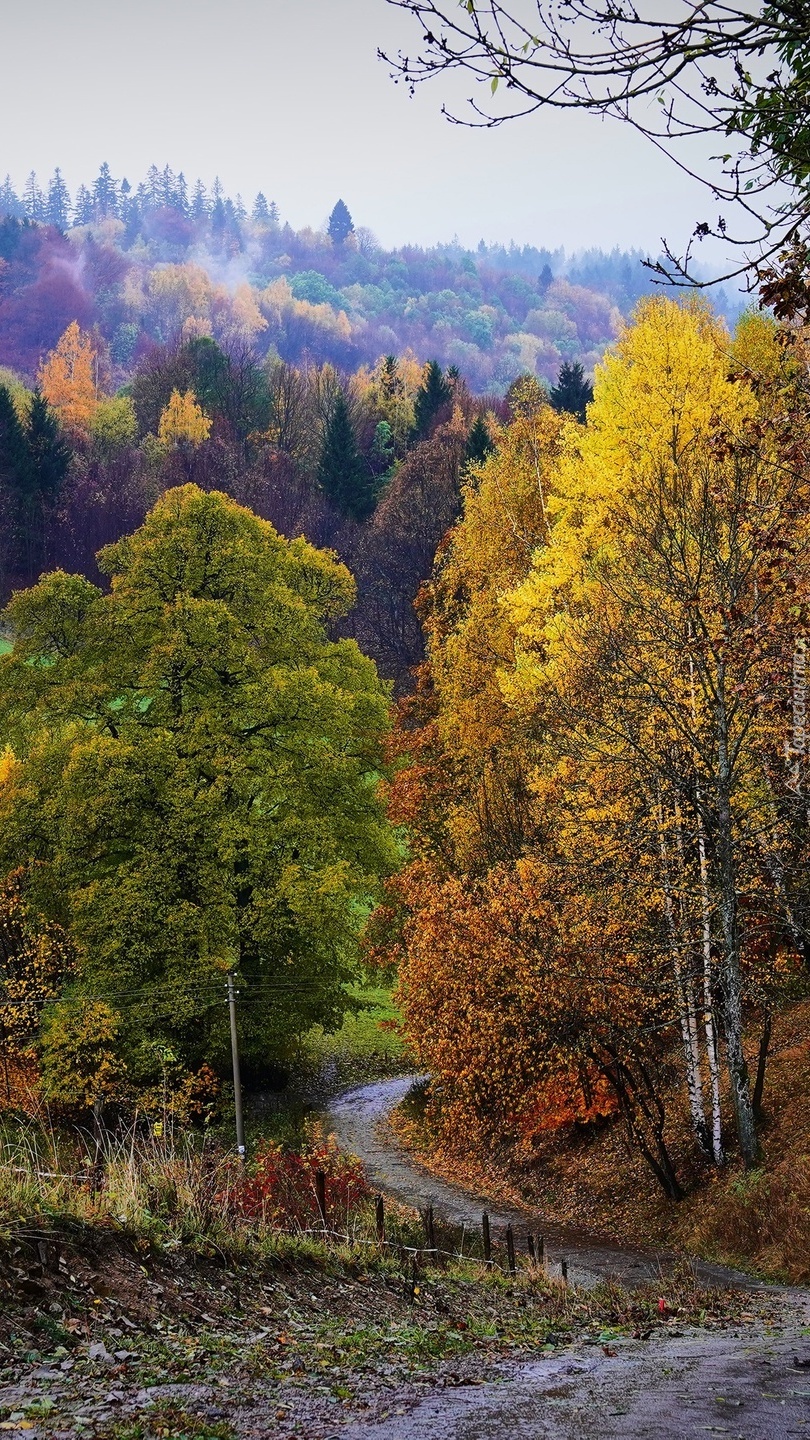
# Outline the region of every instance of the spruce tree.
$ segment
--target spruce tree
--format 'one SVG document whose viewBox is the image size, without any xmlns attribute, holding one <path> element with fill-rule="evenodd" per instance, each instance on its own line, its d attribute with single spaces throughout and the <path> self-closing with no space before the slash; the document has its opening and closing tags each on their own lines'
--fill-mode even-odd
<svg viewBox="0 0 810 1440">
<path fill-rule="evenodd" d="M 559 374 L 557 386 L 550 391 L 549 401 L 555 410 L 571 414 L 584 423 L 586 419 L 586 407 L 593 399 L 593 387 L 585 378 L 582 365 L 578 362 L 571 363 L 563 362 Z"/>
<path fill-rule="evenodd" d="M 68 227 L 70 215 L 70 195 L 60 169 L 57 167 L 49 183 L 47 199 L 45 209 L 45 218 L 47 223 L 63 231 Z"/>
<path fill-rule="evenodd" d="M 418 440 L 426 438 L 439 411 L 451 401 L 452 389 L 437 362 L 429 361 L 425 368 L 422 384 L 415 398 L 414 409 L 414 424 L 413 437 Z"/>
<path fill-rule="evenodd" d="M 350 213 L 343 200 L 339 199 L 331 213 L 328 224 L 328 233 L 334 244 L 342 245 L 354 230 L 354 224 Z"/>
<path fill-rule="evenodd" d="M 70 461 L 70 449 L 64 437 L 55 414 L 39 391 L 35 391 L 32 402 L 27 437 L 32 490 L 44 501 L 53 501 L 57 496 L 65 478 Z"/>
<path fill-rule="evenodd" d="M 0 217 L 6 217 L 16 219 L 24 219 L 25 211 L 23 205 L 15 191 L 9 175 L 6 175 L 4 182 L 0 186 Z"/>
<path fill-rule="evenodd" d="M 18 417 L 11 394 L 6 386 L 0 384 L 0 483 L 5 491 L 16 497 L 29 492 L 31 487 L 31 470 L 28 446 L 24 429 Z"/>
<path fill-rule="evenodd" d="M 46 200 L 35 173 L 32 169 L 27 179 L 23 194 L 23 204 L 26 217 L 37 222 L 44 222 L 46 214 Z"/>
<path fill-rule="evenodd" d="M 495 448 L 488 429 L 483 413 L 479 412 L 470 430 L 465 447 L 465 459 L 468 464 L 476 464 L 484 460 Z"/>
<path fill-rule="evenodd" d="M 93 184 L 93 211 L 95 218 L 102 219 L 109 216 L 114 217 L 118 215 L 118 192 L 117 183 L 112 176 L 107 161 L 101 164 L 99 174 Z"/>
<path fill-rule="evenodd" d="M 337 509 L 359 521 L 367 517 L 374 509 L 375 499 L 373 478 L 359 452 L 346 396 L 339 390 L 326 425 L 318 469 L 318 480 L 324 493 Z"/>
</svg>

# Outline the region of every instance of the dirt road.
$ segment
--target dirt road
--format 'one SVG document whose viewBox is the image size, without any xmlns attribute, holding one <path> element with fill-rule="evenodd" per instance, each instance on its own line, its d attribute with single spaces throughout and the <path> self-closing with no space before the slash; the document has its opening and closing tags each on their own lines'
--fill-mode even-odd
<svg viewBox="0 0 810 1440">
<path fill-rule="evenodd" d="M 606 1348 L 575 1346 L 564 1353 L 503 1367 L 499 1381 L 439 1389 L 412 1404 L 397 1407 L 393 1396 L 389 1413 L 340 1429 L 342 1440 L 631 1440 L 687 1440 L 713 1434 L 740 1440 L 773 1440 L 810 1435 L 810 1291 L 780 1291 L 787 1308 L 784 1325 L 770 1331 L 759 1325 L 719 1334 L 694 1331 L 644 1341 L 624 1340 Z M 454 1223 L 478 1227 L 486 1202 L 426 1173 L 380 1131 L 380 1121 L 406 1094 L 413 1076 L 354 1088 L 330 1102 L 329 1122 L 343 1145 L 361 1158 L 380 1189 L 417 1208 L 432 1202 L 437 1214 Z M 631 1251 L 532 1215 L 531 1228 L 544 1230 L 553 1268 L 566 1256 L 572 1281 L 587 1285 L 613 1274 L 629 1285 L 664 1273 L 674 1257 L 662 1252 Z M 698 1261 L 694 1269 L 705 1283 L 756 1286 L 743 1275 Z M 490 1209 L 493 1227 L 526 1230 L 530 1219 L 525 1212 Z"/>
<path fill-rule="evenodd" d="M 569 1278 L 575 1283 L 587 1286 L 612 1275 L 629 1285 L 658 1276 L 674 1261 L 674 1254 L 653 1250 L 632 1250 L 528 1212 L 495 1206 L 425 1172 L 404 1150 L 380 1133 L 380 1122 L 404 1098 L 416 1077 L 405 1076 L 356 1087 L 329 1101 L 328 1121 L 344 1148 L 360 1158 L 379 1189 L 418 1209 L 432 1202 L 436 1214 L 452 1223 L 476 1228 L 480 1232 L 482 1210 L 488 1211 L 494 1232 L 502 1231 L 510 1221 L 520 1237 L 529 1229 L 543 1231 L 552 1273 L 559 1273 L 560 1260 L 567 1258 Z M 750 1279 L 737 1273 L 702 1261 L 695 1264 L 696 1273 L 705 1284 L 751 1285 Z"/>
</svg>

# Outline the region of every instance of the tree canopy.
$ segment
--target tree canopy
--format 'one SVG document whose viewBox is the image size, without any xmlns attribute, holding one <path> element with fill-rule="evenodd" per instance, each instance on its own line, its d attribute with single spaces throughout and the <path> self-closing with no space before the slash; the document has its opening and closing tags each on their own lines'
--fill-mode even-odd
<svg viewBox="0 0 810 1440">
<path fill-rule="evenodd" d="M 352 604 L 355 586 L 344 565 L 301 539 L 288 543 L 267 523 L 225 496 L 188 485 L 163 494 L 138 531 L 101 552 L 98 563 L 111 582 L 107 593 L 81 577 L 55 572 L 14 596 L 3 618 L 14 647 L 0 662 L 0 726 L 15 755 L 0 786 L 1 856 L 6 871 L 22 868 L 28 901 L 42 917 L 63 927 L 76 953 L 75 976 L 65 1000 L 74 1025 L 77 1005 L 107 1005 L 107 1027 L 133 1084 L 154 1074 L 160 1045 L 169 1045 L 190 1066 L 223 1061 L 226 1050 L 225 975 L 235 970 L 246 993 L 243 1040 L 248 1067 L 256 1069 L 284 1051 L 298 1030 L 339 1019 L 345 1000 L 344 982 L 354 972 L 356 935 L 380 877 L 396 863 L 393 841 L 376 794 L 389 699 L 373 665 L 351 640 L 330 641 L 325 628 Z"/>
</svg>

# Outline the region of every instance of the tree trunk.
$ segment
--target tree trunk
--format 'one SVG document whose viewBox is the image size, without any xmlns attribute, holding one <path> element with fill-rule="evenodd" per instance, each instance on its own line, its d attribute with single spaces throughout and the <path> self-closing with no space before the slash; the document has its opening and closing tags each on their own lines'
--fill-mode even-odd
<svg viewBox="0 0 810 1440">
<path fill-rule="evenodd" d="M 718 757 L 717 786 L 717 830 L 720 889 L 720 910 L 724 951 L 721 964 L 720 981 L 722 997 L 722 1016 L 733 1105 L 740 1148 L 747 1169 L 758 1163 L 759 1155 L 751 1097 L 748 1069 L 743 1048 L 742 985 L 739 944 L 739 924 L 731 795 L 731 773 L 727 711 L 725 703 L 725 680 L 723 661 L 718 664 L 716 713 Z"/>
<path fill-rule="evenodd" d="M 715 1164 L 722 1165 L 725 1160 L 722 1142 L 722 1124 L 720 1104 L 720 1073 L 714 1012 L 712 972 L 711 912 L 708 881 L 708 867 L 702 817 L 700 811 L 701 797 L 699 787 L 697 793 L 697 836 L 700 872 L 703 976 L 703 1015 L 711 1093 L 711 1149 Z"/>
<path fill-rule="evenodd" d="M 659 787 L 658 802 L 658 833 L 663 874 L 665 905 L 685 1059 L 687 1090 L 693 1129 L 701 1150 L 710 1155 L 709 1133 L 705 1113 L 696 1011 L 691 976 L 684 976 L 680 952 L 680 939 L 676 922 L 669 861 L 665 838 L 663 805 Z"/>
</svg>

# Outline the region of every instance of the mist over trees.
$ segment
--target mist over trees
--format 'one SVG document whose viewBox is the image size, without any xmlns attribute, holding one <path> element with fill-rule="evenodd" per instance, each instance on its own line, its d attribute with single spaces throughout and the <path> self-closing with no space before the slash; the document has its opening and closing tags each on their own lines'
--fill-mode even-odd
<svg viewBox="0 0 810 1440">
<path fill-rule="evenodd" d="M 29 379 L 72 320 L 94 333 L 97 350 L 117 384 L 123 383 L 151 347 L 207 333 L 221 344 L 246 346 L 258 356 L 276 356 L 299 365 L 305 358 L 350 369 L 411 348 L 421 362 L 434 358 L 444 367 L 456 365 L 473 390 L 503 392 L 517 375 L 528 370 L 553 385 L 563 362 L 579 362 L 589 374 L 622 319 L 651 284 L 637 253 L 586 251 L 574 256 L 542 248 L 480 244 L 470 251 L 455 242 L 426 249 L 408 245 L 387 252 L 339 199 L 320 229 L 292 230 L 263 190 L 250 202 L 228 196 L 217 179 L 209 186 L 155 165 L 139 183 L 117 178 L 106 164 L 71 196 L 59 169 L 46 183 L 32 173 L 21 186 L 6 176 L 0 188 L 0 361 Z"/>
</svg>

